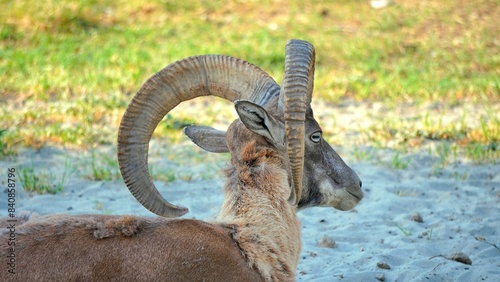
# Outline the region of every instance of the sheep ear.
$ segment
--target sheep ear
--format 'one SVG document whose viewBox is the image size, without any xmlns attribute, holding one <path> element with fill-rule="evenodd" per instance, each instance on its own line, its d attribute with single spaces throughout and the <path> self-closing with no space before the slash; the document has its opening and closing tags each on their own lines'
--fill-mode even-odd
<svg viewBox="0 0 500 282">
<path fill-rule="evenodd" d="M 283 146 L 284 142 L 284 134 L 280 128 L 279 124 L 273 117 L 269 115 L 265 109 L 260 106 L 249 101 L 243 100 L 236 100 L 235 103 L 235 107 L 240 119 L 247 128 L 253 132 L 262 136 L 266 138 L 267 141 L 276 146 Z"/>
<path fill-rule="evenodd" d="M 226 141 L 226 132 L 219 130 L 206 126 L 193 126 L 184 127 L 183 133 L 189 137 L 191 141 L 201 148 L 207 151 L 215 153 L 225 153 L 229 151 Z"/>
</svg>

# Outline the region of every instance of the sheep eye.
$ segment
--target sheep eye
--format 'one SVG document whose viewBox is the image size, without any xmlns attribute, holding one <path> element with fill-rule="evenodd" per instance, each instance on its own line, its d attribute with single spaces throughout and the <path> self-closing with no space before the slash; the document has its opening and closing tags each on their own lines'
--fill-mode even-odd
<svg viewBox="0 0 500 282">
<path fill-rule="evenodd" d="M 321 139 L 322 135 L 321 136 L 321 132 L 316 132 L 314 133 L 310 136 L 311 140 L 315 143 L 319 143 Z"/>
</svg>

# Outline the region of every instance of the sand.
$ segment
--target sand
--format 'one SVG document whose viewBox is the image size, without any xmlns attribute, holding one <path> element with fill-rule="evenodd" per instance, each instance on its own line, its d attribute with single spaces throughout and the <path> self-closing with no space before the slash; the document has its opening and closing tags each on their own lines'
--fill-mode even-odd
<svg viewBox="0 0 500 282">
<path fill-rule="evenodd" d="M 360 146 L 368 129 L 387 120 L 408 121 L 422 115 L 423 109 L 416 107 L 401 107 L 388 109 L 381 103 L 363 104 L 343 103 L 336 106 L 316 101 L 313 106 L 323 128 L 336 144 L 345 144 L 345 140 L 358 140 L 358 145 L 334 147 L 348 164 L 357 172 L 362 180 L 365 197 L 355 209 L 345 212 L 329 208 L 311 208 L 298 212 L 302 226 L 302 251 L 296 277 L 300 281 L 500 281 L 500 164 L 499 160 L 479 165 L 458 157 L 449 159 L 444 167 L 435 150 L 423 147 L 408 154 L 403 154 L 398 158 L 406 165 L 399 169 L 390 164 L 396 154 L 394 150 Z M 18 180 L 22 168 L 28 166 L 53 178 L 53 184 L 61 183 L 62 175 L 66 175 L 62 191 L 56 195 L 27 193 L 17 183 L 16 212 L 24 210 L 41 214 L 61 213 L 80 214 L 84 213 L 154 215 L 141 206 L 130 193 L 119 176 L 111 181 L 97 181 L 89 179 L 92 152 L 48 147 L 38 150 L 20 149 L 17 158 L 0 160 L 0 183 L 6 188 L 7 168 L 15 168 Z M 225 165 L 227 158 L 214 158 L 213 154 L 197 151 L 195 146 L 186 142 L 174 148 L 168 147 L 159 140 L 154 140 L 150 147 L 150 163 L 155 166 L 157 175 L 167 171 L 174 171 L 177 176 L 174 182 L 155 181 L 161 193 L 172 203 L 188 207 L 190 211 L 185 217 L 211 221 L 216 216 L 221 206 L 223 178 L 219 172 Z M 465 122 L 470 125 L 479 122 L 475 115 L 464 115 L 464 112 L 482 114 L 469 104 L 443 114 L 438 107 L 426 108 L 430 116 L 442 117 L 448 123 Z M 115 148 L 110 145 L 94 150 L 97 166 L 105 168 L 115 160 Z M 7 192 L 3 188 L 0 201 L 2 216 L 7 214 Z M 216 122 L 221 129 L 227 127 L 227 117 Z M 184 160 L 182 150 L 195 151 Z M 400 142 L 397 136 L 385 146 Z M 185 112 L 197 107 L 184 107 Z M 492 107 L 500 111 L 500 103 Z M 176 158 L 167 158 L 173 151 Z M 190 161 L 194 154 L 197 160 Z"/>
<path fill-rule="evenodd" d="M 395 169 L 376 161 L 356 161 L 346 152 L 344 158 L 359 175 L 364 183 L 365 198 L 354 210 L 345 212 L 329 208 L 310 208 L 300 212 L 299 217 L 302 224 L 302 251 L 296 277 L 298 281 L 413 281 L 500 281 L 500 164 L 475 165 L 465 161 L 456 161 L 438 172 L 433 167 L 436 159 L 423 153 L 415 153 L 404 157 L 413 159 L 405 169 Z M 107 181 L 89 181 L 74 171 L 66 181 L 63 191 L 55 195 L 30 194 L 17 188 L 16 203 L 17 211 L 26 210 L 40 214 L 59 213 L 80 214 L 84 213 L 153 215 L 139 204 L 131 195 L 121 180 Z M 221 206 L 222 198 L 221 190 L 223 179 L 217 176 L 210 180 L 193 179 L 189 181 L 155 182 L 162 193 L 173 203 L 188 207 L 191 211 L 184 217 L 208 220 L 213 219 Z M 31 164 L 37 167 L 60 172 L 65 159 L 77 164 L 86 155 L 77 152 L 51 148 L 45 148 L 39 151 L 23 150 L 15 161 L 0 161 L 3 173 L 1 181 L 5 188 L 6 168 L 11 167 L 18 168 Z M 379 160 L 392 158 L 390 150 L 378 150 L 372 157 Z M 6 207 L 7 195 L 3 190 L 1 202 Z"/>
</svg>

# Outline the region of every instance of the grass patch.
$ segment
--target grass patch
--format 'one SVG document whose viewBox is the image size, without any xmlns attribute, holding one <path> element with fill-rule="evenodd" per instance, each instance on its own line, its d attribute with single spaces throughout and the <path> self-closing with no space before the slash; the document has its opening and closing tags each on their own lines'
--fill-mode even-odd
<svg viewBox="0 0 500 282">
<path fill-rule="evenodd" d="M 403 157 L 401 157 L 399 152 L 396 152 L 390 163 L 390 166 L 396 169 L 406 169 L 409 164 L 411 160 L 410 159 L 406 159 Z"/>
<path fill-rule="evenodd" d="M 269 73 L 279 82 L 283 78 L 284 44 L 290 38 L 300 38 L 312 41 L 317 51 L 315 98 L 334 104 L 345 99 L 366 102 L 380 101 L 393 110 L 404 104 L 420 105 L 440 104 L 442 113 L 472 103 L 483 106 L 479 123 L 451 123 L 431 115 L 404 120 L 399 118 L 384 121 L 367 129 L 358 142 L 368 146 L 394 147 L 404 151 L 429 141 L 454 143 L 457 152 L 480 162 L 497 161 L 500 157 L 500 123 L 496 105 L 500 104 L 500 64 L 496 2 L 491 0 L 425 2 L 416 0 L 396 2 L 384 9 L 373 10 L 366 1 L 317 1 L 313 3 L 291 0 L 284 5 L 282 1 L 181 1 L 123 1 L 63 0 L 59 1 L 6 1 L 0 10 L 0 103 L 5 106 L 0 111 L 0 129 L 10 128 L 0 138 L 0 156 L 8 154 L 16 144 L 37 148 L 50 144 L 90 149 L 98 145 L 115 143 L 120 119 L 133 94 L 148 77 L 175 60 L 198 54 L 221 53 L 241 58 L 257 65 Z M 216 117 L 230 115 L 231 107 L 221 111 L 217 103 L 211 103 L 206 113 L 187 116 L 180 113 L 167 117 L 154 136 L 175 143 L 179 142 L 179 128 L 186 123 L 219 122 Z M 114 177 L 96 167 L 95 179 Z M 464 119 L 478 113 L 464 112 Z"/>
<path fill-rule="evenodd" d="M 7 141 L 5 136 L 7 131 L 8 130 L 1 130 L 0 128 L 0 159 L 3 159 L 7 157 L 15 155 L 15 151 L 13 147 L 13 144 Z"/>
<path fill-rule="evenodd" d="M 99 181 L 109 181 L 117 179 L 120 177 L 119 172 L 118 163 L 116 157 L 112 157 L 107 155 L 103 153 L 96 152 L 96 151 L 92 149 L 90 159 L 90 171 L 87 175 L 86 178 L 90 180 Z"/>
<path fill-rule="evenodd" d="M 174 170 L 170 169 L 158 170 L 153 166 L 149 166 L 149 173 L 151 177 L 154 181 L 162 181 L 168 183 L 177 180 L 177 176 Z"/>
<path fill-rule="evenodd" d="M 359 161 L 368 161 L 372 159 L 374 155 L 374 150 L 372 149 L 366 149 L 358 147 L 355 147 L 353 150 L 353 154 L 355 158 Z"/>
<path fill-rule="evenodd" d="M 33 164 L 29 166 L 19 168 L 19 175 L 20 181 L 25 191 L 40 194 L 55 194 L 59 193 L 63 190 L 69 170 L 69 162 L 68 159 L 65 163 L 63 174 L 59 178 L 46 170 L 36 171 Z"/>
<path fill-rule="evenodd" d="M 437 158 L 437 164 L 441 169 L 460 157 L 466 157 L 477 163 L 497 162 L 500 157 L 500 152 L 498 144 L 500 144 L 500 124 L 498 114 L 493 110 L 500 111 L 500 103 L 494 103 L 492 107 L 465 104 L 449 108 L 441 102 L 423 105 L 417 105 L 401 104 L 397 106 L 386 106 L 379 109 L 370 114 L 372 120 L 359 128 L 361 144 L 373 144 L 374 147 L 395 149 L 402 153 L 410 152 L 415 149 L 428 148 L 429 153 Z M 398 154 L 391 164 L 398 165 Z"/>
</svg>

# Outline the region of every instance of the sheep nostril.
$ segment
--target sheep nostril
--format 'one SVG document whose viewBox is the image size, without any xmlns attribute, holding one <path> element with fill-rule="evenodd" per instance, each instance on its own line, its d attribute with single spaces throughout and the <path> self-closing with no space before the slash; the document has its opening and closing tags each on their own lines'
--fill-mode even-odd
<svg viewBox="0 0 500 282">
<path fill-rule="evenodd" d="M 362 188 L 362 181 L 359 181 L 359 187 Z"/>
</svg>

